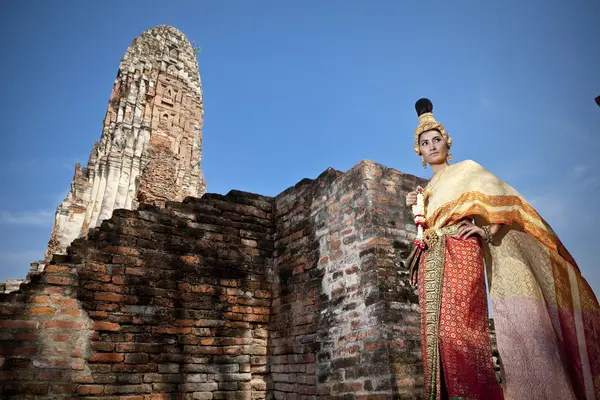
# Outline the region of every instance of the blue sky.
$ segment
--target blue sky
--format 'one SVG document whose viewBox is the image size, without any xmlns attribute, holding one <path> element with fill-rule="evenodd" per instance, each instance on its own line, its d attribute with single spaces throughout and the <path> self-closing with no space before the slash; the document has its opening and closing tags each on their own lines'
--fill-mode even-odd
<svg viewBox="0 0 600 400">
<path fill-rule="evenodd" d="M 414 175 L 429 176 L 412 150 L 412 133 L 417 119 L 412 104 L 423 95 L 433 99 L 435 114 L 452 135 L 454 160 L 474 159 L 511 184 L 538 208 L 573 254 L 596 293 L 600 293 L 600 269 L 596 261 L 600 202 L 600 109 L 593 101 L 600 93 L 599 3 L 591 1 L 413 2 L 389 1 L 198 1 L 55 2 L 29 1 L 0 2 L 0 82 L 4 93 L 0 98 L 2 144 L 0 148 L 0 280 L 25 276 L 30 261 L 41 258 L 50 235 L 54 211 L 69 189 L 75 162 L 86 164 L 93 141 L 100 139 L 102 122 L 119 62 L 134 37 L 157 24 L 171 24 L 202 48 L 199 58 L 205 105 L 204 148 L 202 165 L 210 192 L 223 193 L 234 188 L 273 196 L 305 177 L 314 178 L 329 166 L 344 171 L 366 158 Z"/>
</svg>

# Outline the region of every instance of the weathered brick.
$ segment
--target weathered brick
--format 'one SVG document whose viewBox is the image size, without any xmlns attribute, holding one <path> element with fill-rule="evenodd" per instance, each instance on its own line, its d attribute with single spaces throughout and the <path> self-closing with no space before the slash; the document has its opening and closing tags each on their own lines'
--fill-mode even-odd
<svg viewBox="0 0 600 400">
<path fill-rule="evenodd" d="M 178 385 L 179 389 L 183 392 L 213 392 L 218 390 L 218 383 L 185 383 Z"/>
<path fill-rule="evenodd" d="M 46 276 L 46 281 L 48 284 L 61 285 L 70 285 L 74 282 L 73 281 L 70 277 L 59 276 L 50 275 Z"/>
<path fill-rule="evenodd" d="M 69 298 L 58 298 L 52 300 L 54 304 L 58 306 L 63 309 L 75 308 L 79 308 L 77 300 Z"/>
<path fill-rule="evenodd" d="M 102 385 L 79 385 L 77 389 L 77 393 L 80 395 L 91 395 L 102 394 L 104 390 L 104 386 Z"/>
<path fill-rule="evenodd" d="M 44 323 L 44 327 L 47 329 L 55 329 L 72 330 L 81 329 L 85 327 L 85 322 L 81 321 L 73 320 L 49 320 Z"/>
<path fill-rule="evenodd" d="M 124 359 L 124 355 L 119 353 L 93 353 L 88 360 L 89 362 L 106 363 L 115 363 L 122 362 Z"/>
<path fill-rule="evenodd" d="M 110 322 L 105 322 L 99 321 L 93 323 L 92 328 L 93 329 L 101 331 L 118 331 L 122 328 L 119 324 Z"/>
<path fill-rule="evenodd" d="M 133 353 L 131 354 L 125 354 L 124 362 L 130 364 L 136 364 L 147 363 L 149 358 L 147 354 L 139 353 Z"/>
<path fill-rule="evenodd" d="M 56 273 L 69 274 L 71 269 L 70 266 L 66 265 L 47 265 L 43 270 L 47 273 Z"/>
<path fill-rule="evenodd" d="M 55 313 L 54 309 L 50 307 L 33 307 L 29 309 L 29 312 L 33 315 L 50 315 Z"/>
<path fill-rule="evenodd" d="M 17 320 L 0 320 L 0 329 L 37 329 L 39 325 L 39 321 Z"/>
</svg>

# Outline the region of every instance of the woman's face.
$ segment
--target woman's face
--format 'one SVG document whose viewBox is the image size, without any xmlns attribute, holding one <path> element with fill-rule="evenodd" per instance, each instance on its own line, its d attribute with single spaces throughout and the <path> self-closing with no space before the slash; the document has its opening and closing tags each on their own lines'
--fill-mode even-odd
<svg viewBox="0 0 600 400">
<path fill-rule="evenodd" d="M 437 165 L 446 162 L 448 154 L 448 147 L 441 134 L 436 130 L 430 130 L 422 133 L 419 138 L 419 145 L 421 154 L 427 163 L 431 165 Z"/>
</svg>

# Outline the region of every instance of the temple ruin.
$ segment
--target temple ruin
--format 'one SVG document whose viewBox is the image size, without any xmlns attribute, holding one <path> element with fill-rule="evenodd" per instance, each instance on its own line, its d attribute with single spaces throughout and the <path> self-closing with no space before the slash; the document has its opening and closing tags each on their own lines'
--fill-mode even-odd
<svg viewBox="0 0 600 400">
<path fill-rule="evenodd" d="M 97 226 L 117 209 L 136 209 L 139 203 L 162 204 L 166 201 L 181 201 L 188 196 L 200 197 L 206 190 L 201 169 L 203 107 L 201 83 L 197 59 L 191 44 L 181 32 L 170 26 L 158 26 L 143 33 L 132 42 L 121 61 L 109 101 L 100 140 L 94 144 L 86 168 L 77 164 L 69 193 L 57 209 L 54 224 L 44 261 L 49 261 L 54 254 L 65 254 L 66 249 L 75 238 L 85 236 L 88 230 Z"/>
<path fill-rule="evenodd" d="M 34 266 L 27 281 L 0 295 L 0 395 L 1 399 L 187 400 L 282 399 L 305 400 L 328 399 L 363 400 L 423 398 L 418 300 L 404 264 L 416 230 L 403 196 L 425 180 L 364 160 L 345 172 L 328 169 L 315 179 L 305 179 L 272 198 L 233 190 L 225 195 L 206 193 L 199 162 L 201 157 L 202 99 L 197 63 L 188 40 L 175 28 L 160 26 L 147 31 L 134 41 L 122 61 L 111 98 L 100 143 L 94 146 L 87 168 L 77 168 L 71 191 L 58 210 L 46 262 Z"/>
</svg>

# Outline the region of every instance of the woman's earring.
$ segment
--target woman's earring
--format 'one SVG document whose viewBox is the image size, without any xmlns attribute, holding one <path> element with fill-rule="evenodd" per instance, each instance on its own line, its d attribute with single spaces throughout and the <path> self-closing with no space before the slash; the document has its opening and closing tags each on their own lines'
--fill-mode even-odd
<svg viewBox="0 0 600 400">
<path fill-rule="evenodd" d="M 424 168 L 426 169 L 427 168 L 427 164 L 422 155 L 421 158 L 421 159 L 423 167 Z"/>
<path fill-rule="evenodd" d="M 452 162 L 452 157 L 451 153 L 448 153 L 448 158 L 447 156 L 448 162 Z"/>
</svg>

